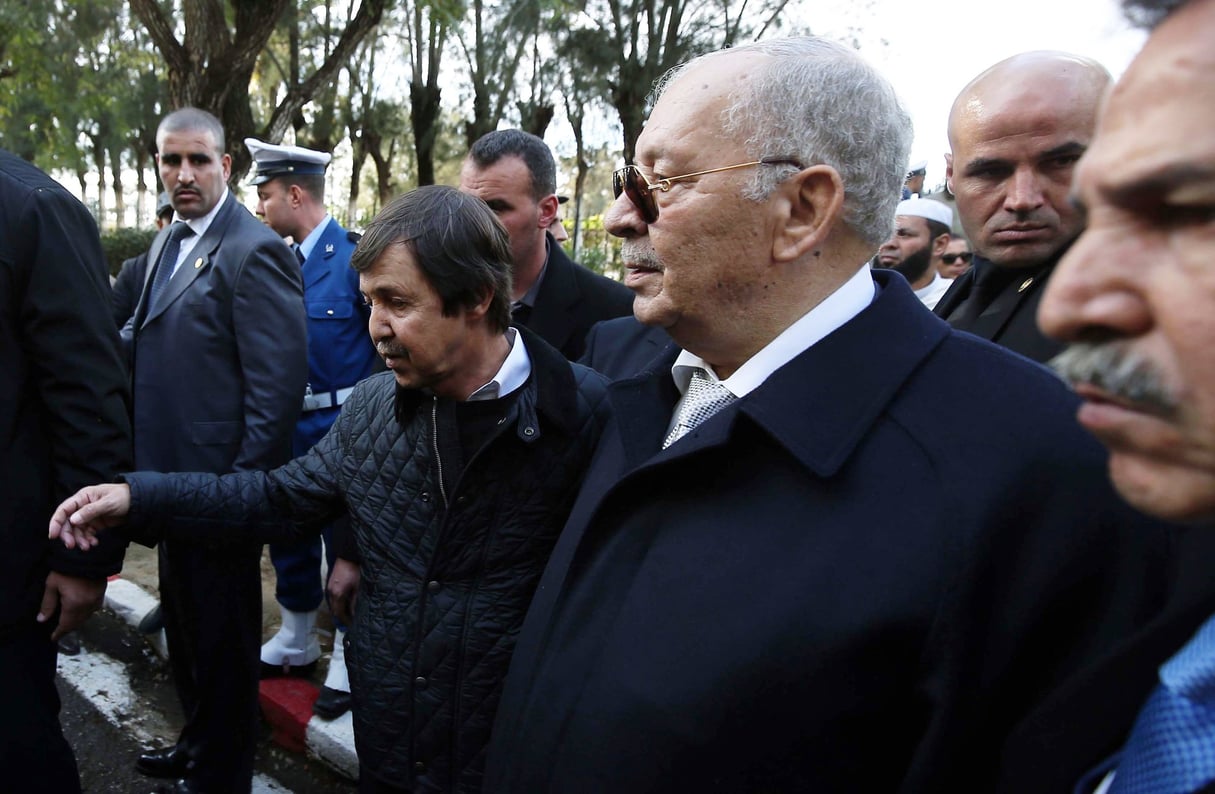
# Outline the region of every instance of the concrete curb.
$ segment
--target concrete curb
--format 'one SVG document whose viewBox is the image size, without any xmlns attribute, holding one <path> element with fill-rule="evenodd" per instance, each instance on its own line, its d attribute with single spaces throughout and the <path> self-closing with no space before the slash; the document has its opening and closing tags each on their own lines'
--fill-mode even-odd
<svg viewBox="0 0 1215 794">
<path fill-rule="evenodd" d="M 325 721 L 312 714 L 312 707 L 319 693 L 319 686 L 309 681 L 293 678 L 262 680 L 259 694 L 263 715 L 271 727 L 273 740 L 287 750 L 308 753 L 339 773 L 353 780 L 358 780 L 358 762 L 354 747 L 352 718 L 349 712 L 332 721 Z M 105 605 L 137 632 L 140 621 L 159 603 L 155 597 L 131 581 L 112 576 L 107 585 Z M 167 647 L 163 631 L 153 635 L 143 635 L 161 658 L 168 659 Z"/>
</svg>

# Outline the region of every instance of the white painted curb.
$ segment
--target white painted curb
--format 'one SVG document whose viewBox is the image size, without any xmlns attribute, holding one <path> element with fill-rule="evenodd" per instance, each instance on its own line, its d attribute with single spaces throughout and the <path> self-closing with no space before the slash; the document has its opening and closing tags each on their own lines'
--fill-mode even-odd
<svg viewBox="0 0 1215 794">
<path fill-rule="evenodd" d="M 335 720 L 326 721 L 314 716 L 309 721 L 305 731 L 305 745 L 310 754 L 339 773 L 353 780 L 358 780 L 359 766 L 353 738 L 352 715 L 348 712 Z M 139 622 L 160 603 L 156 598 L 139 586 L 128 580 L 116 578 L 108 582 L 105 605 L 134 629 L 138 629 Z M 163 659 L 169 658 L 163 630 L 154 635 L 143 635 Z M 122 697 L 129 698 L 129 690 L 125 689 L 125 670 L 120 675 L 124 689 L 112 691 L 123 693 Z M 103 689 L 95 686 L 91 688 L 94 694 L 83 694 L 96 704 L 95 693 Z M 266 788 L 259 791 L 270 792 L 284 790 Z M 60 673 L 64 672 L 63 657 L 61 657 Z"/>
</svg>

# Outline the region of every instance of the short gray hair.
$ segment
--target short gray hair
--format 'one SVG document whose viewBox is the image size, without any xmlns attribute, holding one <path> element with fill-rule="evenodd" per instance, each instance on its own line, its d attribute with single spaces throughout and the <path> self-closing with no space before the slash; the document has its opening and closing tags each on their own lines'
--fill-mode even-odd
<svg viewBox="0 0 1215 794">
<path fill-rule="evenodd" d="M 840 174 L 845 190 L 844 223 L 875 248 L 888 239 L 906 173 L 913 133 L 912 121 L 890 84 L 853 50 L 829 40 L 810 36 L 766 40 L 704 55 L 671 69 L 655 86 L 654 101 L 684 71 L 707 58 L 743 52 L 766 56 L 768 62 L 733 94 L 723 117 L 724 132 L 742 138 L 752 159 L 795 159 L 805 167 L 826 163 Z M 761 201 L 796 169 L 792 165 L 759 168 L 747 197 Z"/>
<path fill-rule="evenodd" d="M 168 114 L 160 123 L 157 130 L 156 139 L 158 148 L 163 136 L 168 133 L 176 133 L 200 131 L 209 132 L 214 139 L 216 150 L 222 154 L 225 150 L 225 132 L 222 124 L 218 118 L 207 111 L 192 107 L 183 107 Z"/>
</svg>

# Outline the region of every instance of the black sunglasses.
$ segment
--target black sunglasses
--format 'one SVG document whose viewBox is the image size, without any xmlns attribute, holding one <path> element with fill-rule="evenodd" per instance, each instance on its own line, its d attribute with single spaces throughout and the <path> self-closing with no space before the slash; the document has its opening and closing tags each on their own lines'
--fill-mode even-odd
<svg viewBox="0 0 1215 794">
<path fill-rule="evenodd" d="M 613 172 L 613 192 L 617 199 L 624 192 L 638 210 L 646 223 L 655 223 L 660 212 L 653 193 L 656 189 L 665 192 L 676 182 L 704 175 L 753 166 L 783 164 L 794 166 L 799 170 L 804 167 L 796 160 L 781 158 L 767 158 L 759 160 L 660 179 L 653 183 L 648 181 L 635 164 L 629 164 Z"/>
<path fill-rule="evenodd" d="M 944 263 L 951 265 L 960 259 L 964 263 L 970 263 L 973 256 L 973 252 L 964 252 L 960 253 L 944 253 L 941 258 Z"/>
</svg>

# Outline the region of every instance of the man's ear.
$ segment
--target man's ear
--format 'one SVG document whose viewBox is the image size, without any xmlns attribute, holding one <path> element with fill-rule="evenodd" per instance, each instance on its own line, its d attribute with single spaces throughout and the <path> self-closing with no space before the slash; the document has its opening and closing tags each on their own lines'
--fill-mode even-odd
<svg viewBox="0 0 1215 794">
<path fill-rule="evenodd" d="M 953 157 L 952 153 L 945 153 L 944 156 L 946 164 L 946 183 L 948 191 L 952 194 L 956 196 L 953 183 Z"/>
<path fill-rule="evenodd" d="M 776 261 L 793 261 L 822 246 L 842 216 L 845 191 L 841 177 L 833 167 L 819 164 L 805 169 L 782 182 L 777 189 L 784 200 L 777 203 L 782 212 L 773 241 L 773 256 Z"/>
<path fill-rule="evenodd" d="M 466 318 L 478 321 L 487 315 L 491 303 L 494 297 L 495 293 L 493 289 L 486 289 L 478 298 L 477 303 L 465 308 L 465 314 Z"/>
<path fill-rule="evenodd" d="M 550 226 L 557 215 L 559 207 L 559 202 L 556 195 L 554 194 L 546 197 L 539 202 L 539 215 L 538 226 L 542 229 L 546 229 Z"/>
<path fill-rule="evenodd" d="M 936 259 L 940 259 L 951 241 L 952 237 L 949 233 L 943 233 L 935 238 L 932 245 L 932 256 Z"/>
</svg>

